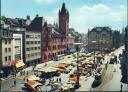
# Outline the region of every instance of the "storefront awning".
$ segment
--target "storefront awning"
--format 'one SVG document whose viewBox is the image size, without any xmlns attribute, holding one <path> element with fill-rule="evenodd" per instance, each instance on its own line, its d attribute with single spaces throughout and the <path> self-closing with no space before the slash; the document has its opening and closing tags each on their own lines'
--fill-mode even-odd
<svg viewBox="0 0 128 92">
<path fill-rule="evenodd" d="M 24 60 L 19 60 L 18 62 L 17 60 L 16 67 L 17 68 L 19 68 L 25 65 L 23 61 Z"/>
</svg>

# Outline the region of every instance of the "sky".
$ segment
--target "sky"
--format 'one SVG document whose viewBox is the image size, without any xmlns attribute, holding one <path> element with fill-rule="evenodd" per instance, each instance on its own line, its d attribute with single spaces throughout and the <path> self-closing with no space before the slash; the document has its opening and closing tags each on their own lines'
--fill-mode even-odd
<svg viewBox="0 0 128 92">
<path fill-rule="evenodd" d="M 61 7 L 62 7 L 62 3 L 65 2 L 66 8 L 68 9 L 69 13 L 69 27 L 72 28 L 81 33 L 87 33 L 88 29 L 91 29 L 97 26 L 108 26 L 112 28 L 114 30 L 123 30 L 121 29 L 127 25 L 128 18 L 127 20 L 127 0 L 1 0 L 1 15 L 4 15 L 8 17 L 15 18 L 15 17 L 20 18 L 26 18 L 27 15 L 31 15 L 30 16 L 32 20 L 36 15 L 37 14 L 39 14 L 39 16 L 43 16 L 46 21 L 47 19 L 47 22 L 53 24 L 54 22 L 58 22 L 58 12 Z"/>
</svg>

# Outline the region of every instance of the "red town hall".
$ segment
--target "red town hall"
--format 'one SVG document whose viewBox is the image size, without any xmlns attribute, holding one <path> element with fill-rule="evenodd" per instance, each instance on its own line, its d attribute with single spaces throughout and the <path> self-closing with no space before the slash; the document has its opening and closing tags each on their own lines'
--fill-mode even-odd
<svg viewBox="0 0 128 92">
<path fill-rule="evenodd" d="M 41 48 L 41 56 L 42 62 L 45 62 L 52 59 L 57 55 L 64 54 L 68 52 L 68 39 L 69 23 L 69 15 L 68 11 L 65 6 L 65 3 L 63 3 L 62 7 L 59 11 L 59 27 L 58 24 L 53 24 L 55 25 L 50 24 L 46 24 L 48 23 L 42 18 L 44 17 L 40 17 L 37 15 L 31 23 L 28 28 L 28 30 L 33 31 L 37 31 L 41 32 L 42 45 Z"/>
</svg>

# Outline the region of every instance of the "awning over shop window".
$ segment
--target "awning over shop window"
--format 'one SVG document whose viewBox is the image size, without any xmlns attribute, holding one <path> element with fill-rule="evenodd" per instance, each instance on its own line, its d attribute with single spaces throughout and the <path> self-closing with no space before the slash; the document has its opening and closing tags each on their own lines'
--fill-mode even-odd
<svg viewBox="0 0 128 92">
<path fill-rule="evenodd" d="M 17 68 L 19 68 L 25 65 L 23 61 L 24 60 L 19 60 L 18 62 L 17 60 L 16 67 Z"/>
</svg>

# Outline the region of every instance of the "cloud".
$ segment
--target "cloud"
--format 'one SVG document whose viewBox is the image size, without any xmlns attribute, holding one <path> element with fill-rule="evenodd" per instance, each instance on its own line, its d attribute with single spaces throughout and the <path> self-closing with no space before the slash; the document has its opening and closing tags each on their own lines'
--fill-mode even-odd
<svg viewBox="0 0 128 92">
<path fill-rule="evenodd" d="M 91 29 L 96 26 L 110 26 L 112 28 L 116 29 L 120 29 L 124 26 L 126 25 L 127 17 L 127 7 L 123 5 L 117 6 L 113 8 L 103 4 L 97 4 L 92 6 L 84 5 L 80 7 L 75 9 L 75 12 L 70 13 L 70 27 L 74 27 L 77 31 L 82 32 L 87 32 L 88 28 L 92 28 Z"/>
<path fill-rule="evenodd" d="M 33 0 L 40 4 L 50 4 L 56 2 L 58 0 Z"/>
</svg>

